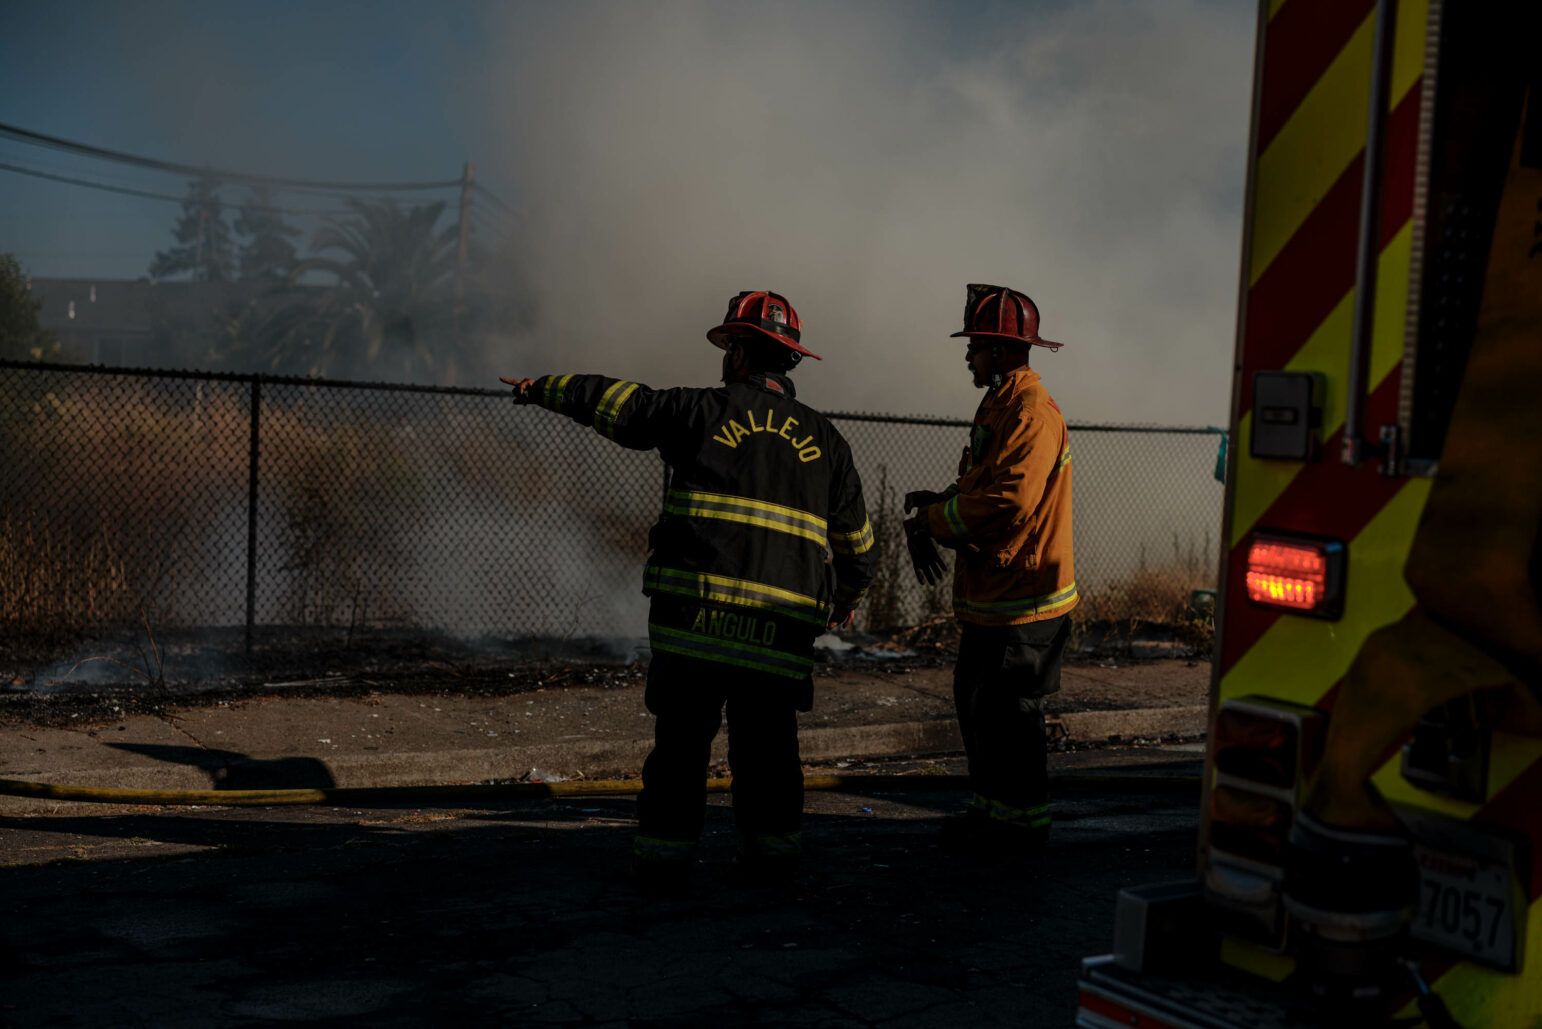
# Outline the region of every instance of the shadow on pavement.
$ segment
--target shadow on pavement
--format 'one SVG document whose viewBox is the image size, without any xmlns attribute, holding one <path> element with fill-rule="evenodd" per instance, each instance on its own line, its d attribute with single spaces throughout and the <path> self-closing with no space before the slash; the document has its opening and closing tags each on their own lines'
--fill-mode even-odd
<svg viewBox="0 0 1542 1029">
<path fill-rule="evenodd" d="M 306 1020 L 372 1027 L 486 1023 L 597 1026 L 801 1025 L 839 1027 L 1065 1026 L 1073 1020 L 1078 959 L 1108 950 L 1117 888 L 1189 875 L 1195 827 L 1191 800 L 1073 801 L 1046 854 L 1033 859 L 966 860 L 936 847 L 937 812 L 961 804 L 962 796 L 823 796 L 813 799 L 806 817 L 807 869 L 787 887 L 746 887 L 731 875 L 735 836 L 728 808 L 710 805 L 698 871 L 689 896 L 662 900 L 641 895 L 627 879 L 634 807 L 631 799 L 593 798 L 500 808 L 220 809 L 110 816 L 0 819 L 7 837 L 15 833 L 221 847 L 218 857 L 153 861 L 132 858 L 0 869 L 0 946 L 11 953 L 2 1019 L 7 1023 L 237 1025 Z"/>
<path fill-rule="evenodd" d="M 255 759 L 241 753 L 200 747 L 129 743 L 107 743 L 109 747 L 146 756 L 167 763 L 186 765 L 206 771 L 210 776 L 212 786 L 217 789 L 320 789 L 335 787 L 336 783 L 326 764 L 319 759 L 308 757 L 288 757 L 277 759 Z"/>
</svg>

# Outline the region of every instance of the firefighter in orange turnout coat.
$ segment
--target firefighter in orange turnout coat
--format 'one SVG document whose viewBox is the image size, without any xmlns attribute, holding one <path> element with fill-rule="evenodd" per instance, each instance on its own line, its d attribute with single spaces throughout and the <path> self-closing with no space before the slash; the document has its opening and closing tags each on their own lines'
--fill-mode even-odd
<svg viewBox="0 0 1542 1029">
<path fill-rule="evenodd" d="M 1030 346 L 1057 349 L 1062 345 L 1038 336 L 1038 309 L 1027 295 L 997 286 L 970 285 L 963 331 L 951 335 L 969 337 L 966 359 L 977 386 L 987 390 L 975 415 L 956 483 L 940 493 L 921 491 L 906 494 L 906 510 L 919 509 L 904 525 L 919 579 L 935 583 L 943 570 L 936 543 L 956 550 L 953 607 L 963 631 L 954 680 L 954 697 L 975 794 L 966 814 L 945 824 L 945 839 L 966 849 L 1032 851 L 1046 841 L 1050 820 L 1043 698 L 1059 689 L 1061 658 L 1070 630 L 1068 614 L 1078 601 L 1072 558 L 1070 447 L 1064 418 L 1028 361 Z"/>
</svg>

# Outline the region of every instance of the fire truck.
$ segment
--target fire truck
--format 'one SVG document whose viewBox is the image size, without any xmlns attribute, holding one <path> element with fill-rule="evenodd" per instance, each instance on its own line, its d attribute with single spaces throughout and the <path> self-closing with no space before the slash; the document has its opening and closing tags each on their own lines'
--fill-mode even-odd
<svg viewBox="0 0 1542 1029">
<path fill-rule="evenodd" d="M 1195 876 L 1119 893 L 1112 953 L 1084 960 L 1076 1025 L 1092 1029 L 1221 1029 L 1320 1026 L 1542 1027 L 1542 395 L 1542 4 L 1404 0 L 1263 0 L 1259 6 L 1216 646 Z"/>
</svg>

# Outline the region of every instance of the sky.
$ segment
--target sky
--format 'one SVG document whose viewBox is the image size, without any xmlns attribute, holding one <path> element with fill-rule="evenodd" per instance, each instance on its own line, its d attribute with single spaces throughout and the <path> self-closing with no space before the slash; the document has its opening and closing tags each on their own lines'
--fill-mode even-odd
<svg viewBox="0 0 1542 1029">
<path fill-rule="evenodd" d="M 486 367 L 510 375 L 597 371 L 658 386 L 714 384 L 720 356 L 703 337 L 740 289 L 782 291 L 802 316 L 806 346 L 825 357 L 794 372 L 802 399 L 822 409 L 968 417 L 977 401 L 958 340 L 966 283 L 987 281 L 1026 291 L 1041 308 L 1043 335 L 1067 344 L 1057 353 L 1035 350 L 1032 362 L 1072 423 L 1225 424 L 1229 400 L 1256 4 L 1242 0 L 762 3 L 697 0 L 456 3 L 268 2 L 28 3 L 0 6 L 0 122 L 170 161 L 279 176 L 362 181 L 456 179 L 465 161 L 511 211 L 479 201 L 473 220 L 478 240 L 511 256 L 506 275 L 522 316 L 487 341 Z M 0 246 L 35 276 L 137 279 L 170 240 L 177 204 L 105 193 L 0 171 Z M 184 180 L 0 140 L 0 162 L 179 196 Z M 283 202 L 314 213 L 338 209 L 336 199 L 291 194 Z M 453 189 L 418 196 L 454 201 Z"/>
</svg>

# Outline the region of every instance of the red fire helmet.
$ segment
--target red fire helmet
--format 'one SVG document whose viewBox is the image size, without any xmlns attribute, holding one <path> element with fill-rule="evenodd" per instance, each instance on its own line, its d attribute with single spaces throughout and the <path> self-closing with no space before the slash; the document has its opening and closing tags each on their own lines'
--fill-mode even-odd
<svg viewBox="0 0 1542 1029">
<path fill-rule="evenodd" d="M 1004 339 L 1021 344 L 1030 344 L 1057 350 L 1064 344 L 1039 337 L 1039 312 L 1034 302 L 1027 295 L 1004 287 L 982 284 L 969 284 L 963 330 L 952 334 L 950 338 L 979 336 Z"/>
<path fill-rule="evenodd" d="M 732 339 L 748 332 L 757 333 L 817 360 L 823 359 L 800 344 L 801 320 L 786 298 L 777 293 L 768 291 L 745 291 L 730 300 L 724 322 L 707 331 L 707 339 L 721 349 L 726 349 Z"/>
</svg>

